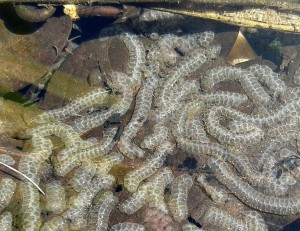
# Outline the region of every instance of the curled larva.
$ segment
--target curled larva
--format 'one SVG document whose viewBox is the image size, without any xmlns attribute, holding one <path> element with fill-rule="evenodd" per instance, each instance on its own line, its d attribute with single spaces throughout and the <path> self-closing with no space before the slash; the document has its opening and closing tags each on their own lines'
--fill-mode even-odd
<svg viewBox="0 0 300 231">
<path fill-rule="evenodd" d="M 193 180 L 191 176 L 187 174 L 184 174 L 179 176 L 172 182 L 171 187 L 171 194 L 168 202 L 169 208 L 175 220 L 179 222 L 187 218 L 188 214 L 187 200 L 188 194 L 189 189 L 191 188 L 193 184 Z"/>
<path fill-rule="evenodd" d="M 65 192 L 65 188 L 61 185 L 60 181 L 56 181 L 56 180 L 46 184 L 46 201 L 47 199 L 46 208 L 47 210 L 52 212 L 55 214 L 59 214 L 63 212 L 66 208 Z"/>
<path fill-rule="evenodd" d="M 145 231 L 145 229 L 143 225 L 135 223 L 125 222 L 124 223 L 120 223 L 115 225 L 111 227 L 110 231 Z"/>
</svg>

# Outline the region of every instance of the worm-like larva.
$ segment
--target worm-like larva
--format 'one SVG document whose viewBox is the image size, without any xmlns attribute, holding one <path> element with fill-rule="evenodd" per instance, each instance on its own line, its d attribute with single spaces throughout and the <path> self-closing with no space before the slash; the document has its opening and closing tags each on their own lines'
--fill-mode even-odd
<svg viewBox="0 0 300 231">
<path fill-rule="evenodd" d="M 131 76 L 129 76 L 124 73 L 115 72 L 111 75 L 114 75 L 114 80 L 111 84 L 114 92 L 121 92 L 122 98 L 111 106 L 108 111 L 102 112 L 97 112 L 80 118 L 74 121 L 73 126 L 76 131 L 80 133 L 83 133 L 93 128 L 105 124 L 103 123 L 111 117 L 117 116 L 119 117 L 126 113 L 131 104 L 133 100 L 133 92 L 137 86 L 134 85 L 131 81 L 136 82 L 134 81 L 140 82 L 139 75 L 136 76 L 137 80 L 130 80 Z"/>
<path fill-rule="evenodd" d="M 45 124 L 41 125 L 36 128 L 32 129 L 29 133 L 33 135 L 32 141 L 33 139 L 33 146 L 36 147 L 41 147 L 45 148 L 43 144 L 43 143 L 40 144 L 42 145 L 38 145 L 37 141 L 35 141 L 35 138 L 46 137 L 52 135 L 54 135 L 62 139 L 62 140 L 67 147 L 70 146 L 76 145 L 82 142 L 82 139 L 81 139 L 79 134 L 70 126 L 66 124 L 62 123 L 48 123 L 50 124 Z M 40 140 L 40 143 L 44 141 Z"/>
<path fill-rule="evenodd" d="M 147 197 L 149 188 L 149 184 L 144 184 L 140 186 L 136 192 L 134 192 L 132 196 L 121 204 L 119 206 L 119 210 L 127 214 L 132 214 L 139 210 L 146 202 Z"/>
<path fill-rule="evenodd" d="M 213 201 L 219 204 L 225 204 L 225 203 L 229 198 L 228 193 L 224 190 L 218 187 L 213 186 L 209 184 L 206 180 L 204 175 L 202 174 L 200 174 L 197 178 L 197 180 L 200 184 L 211 197 Z"/>
<path fill-rule="evenodd" d="M 174 113 L 172 117 L 172 132 L 175 137 L 179 138 L 183 138 L 183 137 L 198 141 L 199 142 L 203 142 L 205 143 L 209 141 L 205 131 L 203 127 L 203 122 L 199 119 L 199 114 L 200 116 L 201 112 L 205 107 L 204 103 L 202 100 L 198 100 L 194 101 L 186 103 L 182 108 L 181 108 Z"/>
<path fill-rule="evenodd" d="M 241 85 L 250 99 L 254 102 L 259 104 L 265 106 L 269 105 L 271 101 L 271 97 L 267 94 L 263 88 L 259 83 L 253 73 L 248 70 L 243 70 L 238 68 L 228 67 L 217 67 L 207 72 L 206 76 L 202 79 L 202 83 L 203 87 L 207 89 L 211 89 L 218 83 L 223 81 L 234 80 L 239 81 Z"/>
<path fill-rule="evenodd" d="M 233 145 L 236 144 L 243 144 L 248 145 L 259 142 L 263 137 L 264 135 L 264 131 L 255 125 L 250 123 L 243 123 L 243 133 L 237 133 L 220 125 L 219 121 L 221 116 L 219 113 L 222 111 L 212 111 L 212 109 L 209 113 L 206 123 L 206 127 L 208 131 L 211 135 L 215 137 L 222 143 Z"/>
<path fill-rule="evenodd" d="M 224 116 L 227 118 L 247 123 L 255 124 L 256 126 L 260 126 L 265 125 L 270 126 L 282 121 L 287 118 L 291 116 L 295 116 L 299 113 L 296 111 L 300 109 L 300 100 L 296 100 L 286 104 L 271 114 L 267 115 L 248 115 L 234 109 L 222 106 L 215 106 L 211 108 L 209 112 L 209 116 L 212 115 L 213 117 L 217 115 L 220 116 Z"/>
<path fill-rule="evenodd" d="M 220 47 L 219 46 L 215 46 L 211 49 L 210 53 L 206 54 L 205 53 L 203 49 L 197 49 L 190 54 L 184 61 L 180 63 L 173 73 L 170 74 L 171 78 L 170 76 L 166 81 L 163 86 L 163 88 L 159 96 L 158 102 L 160 103 L 160 107 L 164 108 L 168 108 L 168 102 L 172 99 L 174 86 L 176 85 L 178 81 L 199 68 L 207 61 L 208 57 L 213 58 L 217 57 L 220 51 Z"/>
<path fill-rule="evenodd" d="M 137 146 L 132 143 L 132 140 L 136 135 L 138 131 L 142 126 L 147 119 L 152 104 L 152 100 L 154 89 L 157 87 L 159 79 L 156 75 L 152 75 L 147 78 L 140 89 L 136 98 L 136 104 L 134 112 L 130 121 L 124 129 L 122 136 L 118 144 L 118 147 L 123 154 L 129 158 L 142 157 L 144 156 L 144 151 Z"/>
<path fill-rule="evenodd" d="M 141 185 L 135 193 L 128 199 L 122 203 L 119 207 L 120 211 L 128 214 L 132 214 L 138 210 L 148 201 L 149 207 L 154 207 L 164 212 L 164 213 L 168 213 L 168 209 L 165 203 L 164 194 L 165 187 L 170 184 L 174 177 L 170 169 L 169 168 L 165 168 L 158 172 L 145 183 Z"/>
<path fill-rule="evenodd" d="M 111 227 L 110 231 L 145 231 L 145 229 L 143 225 L 135 223 L 125 222 L 124 223 L 120 223 L 115 225 Z"/>
<path fill-rule="evenodd" d="M 119 36 L 119 37 L 122 41 L 123 40 L 129 51 L 129 54 L 130 58 L 128 62 L 128 70 L 127 74 L 131 77 L 129 78 L 130 82 L 134 85 L 140 85 L 142 76 L 142 68 L 144 68 L 144 65 L 146 61 L 145 58 L 146 54 L 145 53 L 145 49 L 143 43 L 137 38 L 139 37 L 135 35 L 130 33 L 124 33 Z"/>
<path fill-rule="evenodd" d="M 168 138 L 169 134 L 169 129 L 162 123 L 157 122 L 159 123 L 155 124 L 153 134 L 151 134 L 144 139 L 141 144 L 140 143 L 141 148 L 145 148 L 153 150 Z"/>
<path fill-rule="evenodd" d="M 284 82 L 280 79 L 278 74 L 274 72 L 273 71 L 272 69 L 265 65 L 260 65 L 256 64 L 247 68 L 247 70 L 248 70 L 254 74 L 258 80 L 259 81 L 266 85 L 269 89 L 271 94 L 275 97 L 280 96 L 285 92 L 287 87 L 286 86 Z"/>
<path fill-rule="evenodd" d="M 61 162 L 59 160 L 59 164 L 55 166 L 55 170 L 57 175 L 62 176 L 64 176 L 83 161 L 90 159 L 101 157 L 103 156 L 111 150 L 114 145 L 114 137 L 117 131 L 117 128 L 108 128 L 104 133 L 103 138 L 100 143 L 100 144 L 89 145 L 87 148 L 79 146 L 76 150 L 75 148 L 75 153 L 69 152 L 68 153 L 69 158 L 68 159 L 66 155 Z"/>
<path fill-rule="evenodd" d="M 280 139 L 286 142 L 290 141 L 292 139 L 296 139 L 298 135 L 299 128 L 300 128 L 298 124 L 292 123 L 286 122 L 288 123 L 285 123 L 273 126 L 267 130 L 267 136 L 271 138 L 275 138 L 280 137 Z"/>
<path fill-rule="evenodd" d="M 246 95 L 232 92 L 216 91 L 218 92 L 209 93 L 205 93 L 199 97 L 201 101 L 202 97 L 203 99 L 207 105 L 219 105 L 230 106 L 236 108 L 245 103 L 248 101 L 248 97 Z"/>
<path fill-rule="evenodd" d="M 40 230 L 41 231 L 68 231 L 69 229 L 67 221 L 60 217 L 54 217 L 49 221 L 44 224 Z"/>
<path fill-rule="evenodd" d="M 46 207 L 47 211 L 50 211 L 54 213 L 55 214 L 59 214 L 63 212 L 66 208 L 65 192 L 65 188 L 61 185 L 60 181 L 53 181 L 51 182 L 46 184 L 46 201 L 47 199 Z"/>
<path fill-rule="evenodd" d="M 108 191 L 104 193 L 99 200 L 99 201 L 96 206 L 98 209 L 97 223 L 94 229 L 92 230 L 101 231 L 106 231 L 108 227 L 108 224 L 109 216 L 112 210 L 116 205 L 118 202 L 118 198 L 115 196 L 114 196 L 112 192 Z"/>
<path fill-rule="evenodd" d="M 22 183 L 21 181 L 20 185 L 20 189 L 22 198 L 21 210 L 22 216 L 22 230 L 27 231 L 27 230 L 34 231 L 39 230 L 39 228 L 41 224 L 41 212 L 39 196 L 39 192 L 35 187 L 28 183 Z"/>
<path fill-rule="evenodd" d="M 1 197 L 0 204 L 0 211 L 2 211 L 9 203 L 14 194 L 16 188 L 16 184 L 15 181 L 10 178 L 3 178 L 0 183 L 0 199 Z"/>
<path fill-rule="evenodd" d="M 242 153 L 236 154 L 230 152 L 220 145 L 213 143 L 200 143 L 181 138 L 177 140 L 179 147 L 190 153 L 197 155 L 201 153 L 218 158 L 222 158 L 225 162 L 225 160 L 233 164 L 240 173 L 243 176 L 253 185 L 266 188 L 270 190 L 276 191 L 278 194 L 282 194 L 286 192 L 287 188 L 284 182 L 279 181 L 275 181 L 266 174 L 260 172 L 252 167 L 252 165 L 246 155 Z"/>
<path fill-rule="evenodd" d="M 77 192 L 79 192 L 83 190 L 89 185 L 91 181 L 93 176 L 95 175 L 97 166 L 96 163 L 95 163 L 91 161 L 86 162 L 82 163 L 80 167 L 75 170 L 74 175 L 70 180 L 69 183 Z"/>
<path fill-rule="evenodd" d="M 14 165 L 15 163 L 14 159 L 9 155 L 5 154 L 0 154 L 0 162 L 4 163 L 8 165 Z"/>
<path fill-rule="evenodd" d="M 11 231 L 12 229 L 12 224 L 13 220 L 12 216 L 10 212 L 5 212 L 0 215 L 0 230 L 3 231 Z"/>
<path fill-rule="evenodd" d="M 261 215 L 258 213 L 254 211 L 249 212 L 240 218 L 231 215 L 227 212 L 218 208 L 211 206 L 205 214 L 204 217 L 204 221 L 208 223 L 216 226 L 221 228 L 225 230 L 238 231 L 242 230 L 249 231 L 267 231 L 268 229 Z"/>
<path fill-rule="evenodd" d="M 193 180 L 191 176 L 187 174 L 182 174 L 173 181 L 171 185 L 171 195 L 169 199 L 168 204 L 170 210 L 175 220 L 176 221 L 180 222 L 187 218 L 188 214 L 187 200 L 188 194 L 189 189 L 191 188 L 193 184 Z"/>
<path fill-rule="evenodd" d="M 113 166 L 118 164 L 122 162 L 124 160 L 124 156 L 122 154 L 114 152 L 111 153 L 101 158 L 99 163 L 98 163 L 96 171 L 96 175 L 100 175 L 107 174 Z"/>
<path fill-rule="evenodd" d="M 163 164 L 167 155 L 171 153 L 173 149 L 173 145 L 171 143 L 167 142 L 158 147 L 158 148 L 154 155 L 149 158 L 138 167 L 134 170 L 126 175 L 125 174 L 124 181 L 124 185 L 129 192 L 135 192 L 137 189 L 141 181 L 142 181 L 154 174 Z"/>
<path fill-rule="evenodd" d="M 166 186 L 172 182 L 174 178 L 171 169 L 167 168 L 164 168 L 156 174 L 154 175 L 152 179 L 149 179 L 149 182 L 145 183 L 151 185 L 149 188 L 149 193 L 147 196 L 147 201 L 150 207 L 156 208 L 162 211 L 167 214 L 168 213 L 168 209 L 166 203 L 165 205 L 164 193 Z"/>
<path fill-rule="evenodd" d="M 118 110 L 115 108 L 111 109 L 110 109 L 107 111 L 95 112 L 87 115 L 87 116 L 80 117 L 74 120 L 72 126 L 76 132 L 80 133 L 84 133 L 89 130 L 93 128 L 104 124 L 106 120 L 115 115 L 118 115 Z"/>
<path fill-rule="evenodd" d="M 220 159 L 214 159 L 209 162 L 209 166 L 218 180 L 223 184 L 235 195 L 243 202 L 251 207 L 261 211 L 277 214 L 284 215 L 289 215 L 298 213 L 300 209 L 300 201 L 298 196 L 290 197 L 284 197 L 268 196 L 258 191 L 252 187 L 247 183 L 233 173 L 233 172 L 229 167 L 227 163 Z"/>
<path fill-rule="evenodd" d="M 99 105 L 104 104 L 104 103 L 107 99 L 108 94 L 109 92 L 108 91 L 101 88 L 97 88 L 80 97 L 79 97 L 65 106 L 61 108 L 48 111 L 41 114 L 36 117 L 35 122 L 40 123 L 44 123 L 48 121 L 51 121 L 64 120 L 72 116 L 74 116 L 85 109 L 92 107 L 95 105 Z"/>
</svg>

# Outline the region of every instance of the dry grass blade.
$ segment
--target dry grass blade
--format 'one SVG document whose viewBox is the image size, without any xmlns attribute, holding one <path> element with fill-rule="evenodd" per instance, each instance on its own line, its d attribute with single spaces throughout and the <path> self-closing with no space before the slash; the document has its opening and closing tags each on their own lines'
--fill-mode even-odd
<svg viewBox="0 0 300 231">
<path fill-rule="evenodd" d="M 27 176 L 21 172 L 10 166 L 0 161 L 0 165 L 1 164 L 6 167 L 15 172 L 19 174 L 32 183 L 45 197 L 45 194 L 43 190 L 34 182 Z"/>
</svg>

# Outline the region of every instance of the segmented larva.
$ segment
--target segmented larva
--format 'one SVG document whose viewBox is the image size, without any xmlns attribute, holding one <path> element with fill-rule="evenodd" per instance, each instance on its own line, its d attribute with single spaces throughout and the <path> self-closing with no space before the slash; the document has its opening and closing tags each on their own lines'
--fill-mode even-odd
<svg viewBox="0 0 300 231">
<path fill-rule="evenodd" d="M 145 231 L 145 229 L 143 225 L 135 223 L 125 222 L 124 223 L 120 223 L 115 225 L 111 227 L 110 231 Z"/>
<path fill-rule="evenodd" d="M 70 152 L 68 152 L 69 158 L 64 157 L 63 160 L 59 161 L 59 164 L 55 165 L 55 169 L 58 176 L 64 176 L 74 168 L 79 165 L 80 165 L 81 161 L 85 161 L 91 159 L 101 157 L 108 153 L 112 148 L 114 145 L 114 136 L 117 132 L 117 128 L 111 128 L 106 130 L 100 144 L 93 145 L 85 147 L 77 146 L 79 147 L 74 149 L 74 153 Z"/>
<path fill-rule="evenodd" d="M 253 73 L 248 70 L 243 70 L 238 68 L 228 67 L 218 67 L 208 71 L 202 80 L 202 84 L 204 88 L 208 89 L 212 89 L 214 85 L 222 81 L 235 80 L 239 81 L 241 85 L 250 99 L 254 102 L 259 104 L 265 106 L 269 105 L 271 101 L 271 97 L 270 97 L 259 83 Z"/>
<path fill-rule="evenodd" d="M 46 201 L 47 199 L 46 208 L 47 210 L 52 212 L 55 214 L 59 214 L 63 212 L 66 208 L 65 189 L 61 184 L 60 181 L 55 180 L 51 182 L 46 184 Z"/>
<path fill-rule="evenodd" d="M 92 178 L 95 174 L 97 168 L 97 164 L 91 161 L 84 161 L 79 168 L 75 170 L 74 175 L 70 180 L 69 183 L 77 192 L 79 192 L 85 189 L 90 183 L 92 179 Z"/>
<path fill-rule="evenodd" d="M 249 70 L 255 75 L 258 80 L 259 81 L 266 85 L 269 89 L 271 94 L 275 97 L 280 96 L 285 93 L 285 92 L 287 88 L 284 82 L 280 79 L 278 74 L 274 72 L 273 71 L 272 69 L 265 65 L 261 65 L 255 64 L 256 65 L 252 65 L 246 69 Z"/>
<path fill-rule="evenodd" d="M 129 79 L 133 85 L 140 85 L 141 81 L 142 73 L 142 68 L 143 68 L 146 61 L 145 58 L 146 55 L 144 46 L 142 42 L 140 41 L 136 35 L 128 33 L 125 33 L 121 34 L 120 39 L 122 39 L 126 45 L 129 51 L 129 55 L 130 57 L 128 66 L 128 74 L 130 77 Z"/>
<path fill-rule="evenodd" d="M 188 194 L 189 189 L 191 188 L 193 184 L 193 180 L 191 176 L 187 174 L 183 174 L 179 176 L 172 182 L 171 187 L 171 194 L 168 202 L 169 208 L 175 220 L 176 221 L 180 222 L 187 218 L 188 214 L 187 200 Z"/>
<path fill-rule="evenodd" d="M 122 162 L 124 160 L 124 156 L 122 154 L 114 152 L 112 152 L 107 155 L 106 155 L 100 159 L 100 163 L 98 163 L 96 170 L 96 175 L 100 175 L 107 174 L 113 166 L 118 164 Z"/>
<path fill-rule="evenodd" d="M 158 99 L 157 102 L 159 102 L 159 106 L 163 108 L 167 108 L 169 107 L 168 103 L 170 102 L 173 95 L 173 90 L 177 83 L 179 81 L 189 74 L 201 67 L 207 60 L 209 54 L 206 55 L 203 51 L 203 49 L 197 49 L 191 53 L 184 61 L 180 63 L 176 69 L 170 75 L 170 76 L 165 82 L 161 91 Z M 220 46 L 214 46 L 212 50 L 211 51 L 211 55 L 214 51 L 217 55 L 218 54 L 220 50 Z"/>
<path fill-rule="evenodd" d="M 230 106 L 236 108 L 245 103 L 248 101 L 248 97 L 246 95 L 232 92 L 218 91 L 217 92 L 209 93 L 205 93 L 199 97 L 199 100 L 204 100 L 204 102 L 208 105 L 219 105 Z"/>
<path fill-rule="evenodd" d="M 87 116 L 80 117 L 74 120 L 72 126 L 76 132 L 80 133 L 84 133 L 89 130 L 93 128 L 104 124 L 108 119 L 114 115 L 118 114 L 118 109 L 116 108 L 111 108 L 107 111 L 94 113 L 86 115 Z"/>
<path fill-rule="evenodd" d="M 146 202 L 147 197 L 149 188 L 149 184 L 144 184 L 140 186 L 136 192 L 134 192 L 132 196 L 121 204 L 119 206 L 119 210 L 127 214 L 132 214 L 139 210 Z"/>
<path fill-rule="evenodd" d="M 90 184 L 87 186 L 85 190 L 81 191 L 78 195 L 71 198 L 70 197 L 69 204 L 69 208 L 63 215 L 65 219 L 71 220 L 71 225 L 72 229 L 85 229 L 87 225 L 87 222 L 86 217 L 88 209 L 91 205 L 93 200 L 95 197 L 101 190 L 110 188 L 114 181 L 114 177 L 110 175 L 102 175 L 104 176 L 94 177 Z"/>
<path fill-rule="evenodd" d="M 73 211 L 74 210 L 80 210 L 84 208 L 85 207 L 89 207 L 94 197 L 99 191 L 103 189 L 107 189 L 112 185 L 114 181 L 114 177 L 110 175 L 103 175 L 98 177 L 94 177 L 90 184 L 87 186 L 85 190 L 81 191 L 78 195 L 73 197 L 72 200 L 69 201 L 70 207 L 68 211 L 69 212 Z"/>
<path fill-rule="evenodd" d="M 246 213 L 245 214 L 242 218 L 238 218 L 229 214 L 229 213 L 218 208 L 211 206 L 205 214 L 204 217 L 204 221 L 208 223 L 216 226 L 221 228 L 225 230 L 234 230 L 239 231 L 237 230 L 254 231 L 267 231 L 268 229 L 261 215 L 257 212 L 253 211 Z"/>
<path fill-rule="evenodd" d="M 1 211 L 8 205 L 12 198 L 14 194 L 16 187 L 16 183 L 10 178 L 3 178 L 0 183 L 0 199 L 1 197 L 0 204 L 0 211 Z"/>
<path fill-rule="evenodd" d="M 109 128 L 104 131 L 103 138 L 100 142 L 99 144 L 96 144 L 86 149 L 83 149 L 76 153 L 75 155 L 78 160 L 83 160 L 91 158 L 91 159 L 101 157 L 108 153 L 113 147 L 115 143 L 114 138 L 118 129 L 119 128 L 113 127 L 111 128 Z"/>
<path fill-rule="evenodd" d="M 267 132 L 267 136 L 271 138 L 275 138 L 280 137 L 280 139 L 286 142 L 290 141 L 292 139 L 296 139 L 298 135 L 299 125 L 294 123 L 291 123 L 287 122 L 287 123 L 276 125 L 269 128 Z"/>
<path fill-rule="evenodd" d="M 240 130 L 238 133 L 226 128 L 221 126 L 219 121 L 221 116 L 219 113 L 222 110 L 217 110 L 215 111 L 211 110 L 208 115 L 208 117 L 206 121 L 206 126 L 208 131 L 211 135 L 215 137 L 222 143 L 233 145 L 236 144 L 245 144 L 247 145 L 258 142 L 263 138 L 264 134 L 263 130 L 253 124 L 244 122 L 243 125 L 242 130 L 245 131 L 241 133 Z"/>
<path fill-rule="evenodd" d="M 199 118 L 199 114 L 200 116 L 201 112 L 205 107 L 204 102 L 200 99 L 198 100 L 192 100 L 192 101 L 185 104 L 181 110 L 177 110 L 176 113 L 173 114 L 171 122 L 172 122 L 172 131 L 173 135 L 177 138 L 183 138 L 183 137 L 205 143 L 209 141 L 209 140 L 203 127 L 202 121 Z"/>
<path fill-rule="evenodd" d="M 220 159 L 216 159 L 209 161 L 209 165 L 214 174 L 219 181 L 223 184 L 235 195 L 243 202 L 251 207 L 261 211 L 277 214 L 284 215 L 289 215 L 298 213 L 300 209 L 300 200 L 298 196 L 292 197 L 283 197 L 269 196 L 262 193 L 253 188 L 247 183 L 234 174 L 232 170 L 229 167 L 227 163 Z"/>
<path fill-rule="evenodd" d="M 157 87 L 159 79 L 156 75 L 152 75 L 146 79 L 139 91 L 136 98 L 136 104 L 134 112 L 130 121 L 124 130 L 121 138 L 118 144 L 118 147 L 123 154 L 129 158 L 142 157 L 144 156 L 144 151 L 132 143 L 132 140 L 136 135 L 138 131 L 142 126 L 147 119 L 152 103 L 152 98 L 154 90 Z"/>
<path fill-rule="evenodd" d="M 97 88 L 82 96 L 81 96 L 65 106 L 61 108 L 48 111 L 41 114 L 36 117 L 35 122 L 39 123 L 43 123 L 51 121 L 64 120 L 72 116 L 74 116 L 85 109 L 89 108 L 97 104 L 98 105 L 104 104 L 107 98 L 109 92 L 108 91 L 101 88 Z"/>
<path fill-rule="evenodd" d="M 179 147 L 186 151 L 196 155 L 200 155 L 198 154 L 201 153 L 228 161 L 233 164 L 243 177 L 244 177 L 253 185 L 263 187 L 268 190 L 272 190 L 277 192 L 278 194 L 282 194 L 287 188 L 282 181 L 276 181 L 272 180 L 269 176 L 253 168 L 247 157 L 243 153 L 239 153 L 239 155 L 230 152 L 220 145 L 216 143 L 199 143 L 195 141 L 191 141 L 183 138 L 177 140 Z"/>
<path fill-rule="evenodd" d="M 163 169 L 154 175 L 152 179 L 148 180 L 150 181 L 145 184 L 149 184 L 149 192 L 147 196 L 147 201 L 150 207 L 156 208 L 167 214 L 168 213 L 168 209 L 164 198 L 164 193 L 166 186 L 170 184 L 173 181 L 174 177 L 170 168 L 164 168 Z"/>
<path fill-rule="evenodd" d="M 182 227 L 182 231 L 206 231 L 204 229 L 200 228 L 193 224 L 184 224 Z"/>
<path fill-rule="evenodd" d="M 98 210 L 97 223 L 95 229 L 92 230 L 102 231 L 106 231 L 108 227 L 108 224 L 109 216 L 112 210 L 116 205 L 118 202 L 118 198 L 115 196 L 114 196 L 112 192 L 108 191 L 102 195 L 97 204 Z"/>
<path fill-rule="evenodd" d="M 219 204 L 225 204 L 225 202 L 229 199 L 228 194 L 226 191 L 218 187 L 213 186 L 209 184 L 206 180 L 204 175 L 200 174 L 197 178 L 197 180 L 200 184 L 211 197 L 213 201 Z"/>
<path fill-rule="evenodd" d="M 87 131 L 92 128 L 102 125 L 107 120 L 111 117 L 116 116 L 121 116 L 126 113 L 131 104 L 133 100 L 133 93 L 136 87 L 139 87 L 134 85 L 131 81 L 131 77 L 123 73 L 118 72 L 114 72 L 115 78 L 116 81 L 111 83 L 114 92 L 121 92 L 122 98 L 118 101 L 113 104 L 108 110 L 109 111 L 95 113 L 82 117 L 76 120 L 75 121 L 73 126 L 76 131 L 80 133 Z"/>
<path fill-rule="evenodd" d="M 171 153 L 173 149 L 173 145 L 171 143 L 167 142 L 158 147 L 158 148 L 154 155 L 152 156 L 144 162 L 138 167 L 134 170 L 126 175 L 125 174 L 124 181 L 124 185 L 129 192 L 135 192 L 137 189 L 141 181 L 142 181 L 155 173 L 163 164 L 167 155 Z"/>
<path fill-rule="evenodd" d="M 12 216 L 10 212 L 3 212 L 0 216 L 0 230 L 3 231 L 11 231 L 12 229 L 12 224 L 13 220 Z"/>
<path fill-rule="evenodd" d="M 164 191 L 166 186 L 171 183 L 174 177 L 170 169 L 168 168 L 164 168 L 152 177 L 145 183 L 141 185 L 135 193 L 128 199 L 122 203 L 119 207 L 120 211 L 128 214 L 132 214 L 138 210 L 148 201 L 149 207 L 153 207 L 158 209 L 168 214 L 168 209 L 165 203 L 164 196 Z"/>
<path fill-rule="evenodd" d="M 14 159 L 9 155 L 5 154 L 0 154 L 0 162 L 1 162 L 8 165 L 14 165 L 15 163 Z"/>
<path fill-rule="evenodd" d="M 45 223 L 40 230 L 41 231 L 68 231 L 69 229 L 67 221 L 65 220 L 61 217 L 55 217 Z"/>
<path fill-rule="evenodd" d="M 168 138 L 169 134 L 169 128 L 165 126 L 163 122 L 157 122 L 159 123 L 155 124 L 153 134 L 151 134 L 144 139 L 141 144 L 140 143 L 141 148 L 145 148 L 153 150 L 157 147 Z"/>
<path fill-rule="evenodd" d="M 20 184 L 20 188 L 22 199 L 21 209 L 22 217 L 22 221 L 21 226 L 23 231 L 32 230 L 39 230 L 39 228 L 41 224 L 41 211 L 39 197 L 39 192 L 35 187 L 30 184 L 21 182 Z"/>
</svg>

